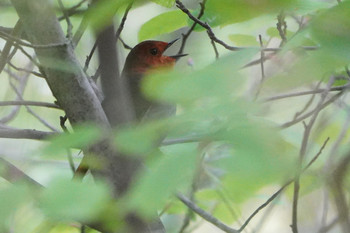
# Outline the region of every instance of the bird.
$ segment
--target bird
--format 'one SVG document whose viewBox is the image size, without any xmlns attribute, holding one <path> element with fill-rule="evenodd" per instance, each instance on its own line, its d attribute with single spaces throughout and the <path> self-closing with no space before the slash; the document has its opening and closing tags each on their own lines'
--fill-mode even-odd
<svg viewBox="0 0 350 233">
<path fill-rule="evenodd" d="M 136 121 L 141 122 L 148 119 L 155 119 L 169 116 L 175 114 L 176 106 L 168 104 L 160 103 L 147 99 L 142 92 L 141 87 L 141 82 L 145 76 L 159 69 L 167 68 L 169 69 L 173 68 L 177 60 L 188 54 L 180 54 L 169 56 L 165 56 L 164 53 L 169 47 L 175 43 L 178 39 L 168 42 L 150 40 L 144 41 L 136 45 L 129 53 L 125 61 L 124 67 L 121 74 L 122 83 L 126 84 L 127 90 L 131 101 L 127 101 L 132 104 L 135 113 Z M 149 232 L 165 232 L 164 227 L 159 218 L 155 217 L 151 223 L 143 223 L 137 215 L 133 214 L 129 214 L 125 219 L 131 223 L 135 222 L 135 224 L 130 224 L 137 226 L 141 224 L 148 224 L 145 227 L 151 231 Z M 74 179 L 80 179 L 85 176 L 89 168 L 88 162 L 85 156 L 74 174 Z M 127 166 L 124 168 L 134 170 L 127 173 L 132 177 L 136 170 L 138 170 L 142 164 L 139 159 L 129 159 L 124 161 Z M 111 101 L 106 97 L 105 99 L 101 104 L 107 116 L 115 117 L 117 115 L 109 114 Z M 109 118 L 112 127 L 115 119 Z M 163 135 L 158 139 L 159 143 L 164 139 Z"/>
<path fill-rule="evenodd" d="M 147 75 L 158 69 L 163 68 L 171 69 L 180 58 L 189 55 L 187 54 L 180 54 L 168 56 L 164 56 L 164 52 L 180 38 L 168 42 L 149 40 L 144 41 L 138 44 L 133 48 L 131 50 L 126 58 L 123 70 L 122 69 L 121 77 L 128 88 L 128 92 L 131 99 L 130 103 L 133 105 L 134 110 L 137 121 L 141 122 L 150 119 L 157 119 L 175 114 L 176 106 L 168 104 L 160 103 L 147 99 L 143 94 L 140 86 L 143 78 Z M 89 168 L 88 163 L 84 157 L 82 161 L 75 172 L 74 177 L 80 179 L 85 176 Z M 104 99 L 101 103 L 105 112 L 109 111 L 107 106 L 109 100 Z M 112 123 L 114 119 L 107 119 Z M 161 142 L 163 138 L 162 136 L 158 141 Z M 108 118 L 109 114 L 106 114 Z"/>
<path fill-rule="evenodd" d="M 145 97 L 141 90 L 141 82 L 145 76 L 159 69 L 171 69 L 180 58 L 189 55 L 187 54 L 180 54 L 168 56 L 164 56 L 164 52 L 180 38 L 168 42 L 149 40 L 144 41 L 136 45 L 129 53 L 126 59 L 121 77 L 124 78 L 128 86 L 132 102 L 134 106 L 135 113 L 137 121 L 143 121 L 147 119 L 156 119 L 169 116 L 175 114 L 176 108 L 175 106 L 152 101 Z"/>
</svg>

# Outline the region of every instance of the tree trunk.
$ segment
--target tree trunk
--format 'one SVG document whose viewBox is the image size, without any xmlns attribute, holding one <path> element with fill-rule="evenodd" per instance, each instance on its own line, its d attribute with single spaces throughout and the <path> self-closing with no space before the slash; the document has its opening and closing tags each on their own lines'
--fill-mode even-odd
<svg viewBox="0 0 350 233">
<path fill-rule="evenodd" d="M 54 10 L 49 1 L 45 0 L 11 0 L 19 16 L 28 37 L 34 48 L 44 72 L 49 86 L 58 103 L 64 110 L 73 127 L 82 123 L 93 123 L 105 129 L 110 128 L 107 118 L 95 93 L 75 56 L 73 48 L 68 42 L 55 15 Z M 139 162 L 122 155 L 113 150 L 108 140 L 103 140 L 94 144 L 88 149 L 84 151 L 86 155 L 92 154 L 98 157 L 105 165 L 102 170 L 92 171 L 94 175 L 102 175 L 106 177 L 113 186 L 117 197 L 124 192 L 128 188 L 134 172 Z M 156 233 L 164 232 L 163 227 L 159 225 L 159 219 L 156 219 L 158 230 L 154 230 L 154 224 L 149 224 L 144 222 L 139 218 L 131 214 L 126 219 L 128 230 L 121 232 L 136 233 Z M 116 101 L 122 114 L 128 114 L 129 108 L 124 95 Z"/>
</svg>

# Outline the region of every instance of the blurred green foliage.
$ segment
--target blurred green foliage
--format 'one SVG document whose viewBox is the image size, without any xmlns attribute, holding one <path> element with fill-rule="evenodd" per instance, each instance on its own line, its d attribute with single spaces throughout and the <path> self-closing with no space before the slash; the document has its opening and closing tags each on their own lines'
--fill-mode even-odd
<svg viewBox="0 0 350 233">
<path fill-rule="evenodd" d="M 187 16 L 185 15 L 181 12 L 177 10 L 173 11 L 166 12 L 155 17 L 150 20 L 144 24 L 142 26 L 139 31 L 138 35 L 138 39 L 140 42 L 145 40 L 146 39 L 154 38 L 154 37 L 159 35 L 161 34 L 170 33 L 174 31 L 183 27 L 187 26 Z"/>
<path fill-rule="evenodd" d="M 215 216 L 227 223 L 233 223 L 241 217 L 241 208 L 247 201 L 257 197 L 262 189 L 279 185 L 294 176 L 302 129 L 281 132 L 277 127 L 280 122 L 289 120 L 305 100 L 285 103 L 282 107 L 267 106 L 257 101 L 249 88 L 249 74 L 241 67 L 260 56 L 258 33 L 262 35 L 264 46 L 280 37 L 279 32 L 275 26 L 277 15 L 284 11 L 287 19 L 287 42 L 275 58 L 278 68 L 264 84 L 263 96 L 270 96 L 284 90 L 290 91 L 320 81 L 327 82 L 330 75 L 348 65 L 350 61 L 350 1 L 345 1 L 340 4 L 310 0 L 247 0 L 208 0 L 202 20 L 208 23 L 223 40 L 236 46 L 250 47 L 229 53 L 219 48 L 221 57 L 215 61 L 211 53 L 200 54 L 202 47 L 212 49 L 208 37 L 199 37 L 200 33 L 206 36 L 204 29 L 197 25 L 194 33 L 195 41 L 191 43 L 191 56 L 200 60 L 204 55 L 210 62 L 185 68 L 185 64 L 175 71 L 155 73 L 145 78 L 142 83 L 142 89 L 148 98 L 164 103 L 176 104 L 178 108 L 177 115 L 169 118 L 142 122 L 118 128 L 111 137 L 115 146 L 127 156 L 140 156 L 145 160 L 146 168 L 138 174 L 128 193 L 116 203 L 112 201 L 112 196 L 107 184 L 93 183 L 89 177 L 83 182 L 72 181 L 54 176 L 47 180 L 44 189 L 31 188 L 22 184 L 11 185 L 5 182 L 0 184 L 0 200 L 7 200 L 0 202 L 0 230 L 4 232 L 12 227 L 17 215 L 27 207 L 39 222 L 29 230 L 20 232 L 80 232 L 74 227 L 67 227 L 68 223 L 100 220 L 107 212 L 106 225 L 120 223 L 122 214 L 132 210 L 146 218 L 165 208 L 165 215 L 185 215 L 186 209 L 172 194 L 179 192 L 188 194 L 194 191 L 197 204 L 206 209 L 212 209 Z M 194 24 L 183 12 L 174 7 L 175 0 L 153 0 L 151 4 L 157 4 L 164 7 L 158 14 L 141 22 L 137 33 L 139 40 L 159 38 L 167 33 L 181 35 L 183 28 Z M 85 124 L 70 133 L 53 138 L 41 148 L 36 159 L 59 158 L 67 154 L 67 148 L 85 148 L 104 137 L 104 131 L 93 125 Z M 95 30 L 101 29 L 117 14 L 120 18 L 131 0 L 114 1 L 104 0 L 89 8 L 85 15 Z M 342 127 L 339 122 L 346 117 L 338 115 L 332 123 L 322 126 L 312 142 L 313 146 L 318 148 L 329 135 L 334 141 Z M 323 180 L 311 172 L 301 178 L 302 195 L 310 194 L 324 184 Z M 194 136 L 200 140 L 170 145 L 160 145 L 163 137 L 182 138 Z M 261 21 L 261 31 L 235 33 L 240 24 Z M 300 28 L 289 21 L 295 15 L 302 16 L 306 23 Z M 192 14 L 198 15 L 200 8 L 196 1 L 188 1 Z M 137 1 L 131 10 L 146 6 L 150 1 Z M 304 51 L 302 46 L 318 46 L 317 51 Z M 260 72 L 254 72 L 254 81 L 261 81 Z M 28 123 L 22 118 L 18 124 L 22 127 Z M 52 63 L 68 70 L 66 65 Z M 276 118 L 271 117 L 270 112 L 275 111 Z M 70 6 L 74 6 L 73 2 L 63 1 Z M 290 53 L 292 58 L 282 62 Z M 315 150 L 310 149 L 308 159 Z M 203 47 L 201 41 L 209 42 Z M 265 23 L 266 18 L 274 19 Z M 32 153 L 25 151 L 24 155 Z"/>
</svg>

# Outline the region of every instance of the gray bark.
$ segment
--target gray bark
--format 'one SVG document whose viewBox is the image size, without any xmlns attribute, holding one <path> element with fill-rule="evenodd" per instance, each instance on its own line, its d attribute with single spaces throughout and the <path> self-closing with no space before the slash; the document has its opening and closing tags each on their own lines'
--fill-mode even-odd
<svg viewBox="0 0 350 233">
<path fill-rule="evenodd" d="M 49 0 L 11 0 L 19 16 L 29 40 L 35 49 L 37 55 L 46 77 L 47 82 L 60 107 L 65 110 L 67 116 L 74 128 L 78 124 L 87 122 L 95 124 L 106 129 L 110 128 L 107 118 L 101 106 L 100 102 L 75 56 L 73 48 L 67 41 L 51 5 Z M 105 176 L 112 184 L 117 196 L 123 193 L 129 186 L 133 174 L 138 164 L 113 150 L 108 140 L 102 140 L 92 146 L 83 153 L 86 155 L 93 154 L 99 157 L 105 166 L 99 171 L 94 170 L 92 174 Z M 164 232 L 150 229 L 154 228 L 140 219 L 130 214 L 126 219 L 128 229 L 121 232 L 136 233 Z M 123 99 L 117 100 L 121 111 L 128 111 L 128 106 L 123 105 Z"/>
</svg>

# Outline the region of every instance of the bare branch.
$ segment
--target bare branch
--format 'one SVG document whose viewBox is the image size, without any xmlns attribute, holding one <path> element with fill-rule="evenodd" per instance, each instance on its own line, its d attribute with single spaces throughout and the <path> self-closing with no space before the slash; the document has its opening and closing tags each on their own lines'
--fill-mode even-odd
<svg viewBox="0 0 350 233">
<path fill-rule="evenodd" d="M 213 39 L 211 39 L 211 44 L 214 50 L 216 60 L 217 59 L 219 59 L 219 53 L 217 49 L 216 45 Z"/>
<path fill-rule="evenodd" d="M 21 45 L 27 47 L 37 49 L 42 49 L 56 47 L 63 47 L 68 45 L 68 43 L 69 42 L 65 41 L 61 43 L 57 43 L 41 44 L 31 44 L 24 41 L 17 37 L 10 34 L 8 34 L 2 31 L 0 31 L 0 38 L 2 38 L 6 40 L 11 40 L 19 45 Z"/>
<path fill-rule="evenodd" d="M 267 101 L 265 102 L 271 101 L 278 100 L 286 98 L 302 96 L 306 95 L 322 93 L 327 89 L 315 89 L 317 90 L 304 91 L 293 93 L 284 94 L 276 96 L 266 98 L 262 101 Z M 337 91 L 342 91 L 347 89 L 350 87 L 350 83 L 342 86 L 340 86 L 333 87 L 329 90 L 330 92 Z"/>
<path fill-rule="evenodd" d="M 296 112 L 293 119 L 295 119 L 308 110 L 311 105 L 313 102 L 315 98 L 316 94 L 312 94 L 311 98 L 309 98 L 309 99 L 301 110 Z M 323 81 L 319 81 L 315 89 L 318 89 L 322 82 Z"/>
<path fill-rule="evenodd" d="M 283 11 L 277 16 L 278 23 L 277 21 L 276 27 L 277 25 L 277 29 L 282 40 L 281 44 L 279 45 L 281 46 L 287 42 L 286 33 L 287 35 L 287 25 L 285 19 L 285 15 Z"/>
<path fill-rule="evenodd" d="M 231 51 L 235 51 L 248 48 L 246 47 L 239 47 L 231 46 L 222 41 L 223 40 L 218 39 L 212 29 L 207 22 L 204 22 L 200 20 L 196 17 L 192 15 L 190 11 L 186 8 L 180 0 L 176 0 L 176 6 L 182 11 L 186 14 L 187 14 L 189 18 L 201 26 L 206 29 L 210 39 L 221 45 L 225 48 Z M 304 46 L 303 49 L 308 50 L 316 50 L 319 48 L 316 46 Z M 264 48 L 263 51 L 277 51 L 281 50 L 281 48 Z M 249 48 L 253 48 L 254 47 L 249 47 Z"/>
<path fill-rule="evenodd" d="M 66 36 L 70 42 L 72 39 L 72 29 L 73 27 L 70 20 L 68 12 L 65 8 L 62 2 L 62 0 L 57 0 L 60 7 L 63 13 L 63 16 L 66 21 L 67 25 L 67 34 Z M 83 3 L 84 2 L 80 2 L 78 5 Z"/>
<path fill-rule="evenodd" d="M 118 28 L 116 32 L 116 39 L 118 40 L 124 27 L 129 11 L 131 8 L 133 4 L 133 0 L 127 7 L 122 18 Z"/>
<path fill-rule="evenodd" d="M 122 44 L 125 49 L 131 50 L 132 48 L 132 47 L 126 44 L 123 39 L 119 36 L 119 40 Z"/>
<path fill-rule="evenodd" d="M 350 159 L 350 153 L 348 153 L 345 157 L 340 160 L 330 178 L 331 178 L 329 182 L 330 186 L 334 189 L 332 189 L 338 214 L 339 222 L 340 222 L 343 233 L 345 233 L 350 232 L 350 224 L 348 204 L 347 197 L 345 193 L 344 192 L 344 180 L 349 169 Z"/>
<path fill-rule="evenodd" d="M 0 101 L 0 106 L 24 106 L 22 105 L 31 106 L 35 106 L 46 107 L 51 108 L 58 109 L 62 110 L 58 105 L 50 103 L 44 102 L 30 101 L 26 101 L 22 100 L 24 101 Z"/>
<path fill-rule="evenodd" d="M 0 73 L 1 73 L 5 66 L 8 61 L 9 61 L 8 56 L 10 52 L 12 45 L 13 47 L 14 40 L 12 39 L 8 39 L 1 53 L 0 58 Z M 17 36 L 21 33 L 22 29 L 22 25 L 19 20 L 18 20 L 14 28 L 11 33 L 11 35 L 16 37 Z"/>
<path fill-rule="evenodd" d="M 243 231 L 243 230 L 255 216 L 256 215 L 269 204 L 287 187 L 294 182 L 294 179 L 290 179 L 292 180 L 287 181 L 283 186 L 268 199 L 252 213 L 244 223 L 239 230 L 239 232 Z M 316 155 L 312 158 L 310 162 L 302 169 L 300 174 L 301 174 L 307 170 L 318 158 L 322 153 L 323 150 L 326 146 L 329 140 L 329 138 L 327 138 Z"/>
<path fill-rule="evenodd" d="M 180 47 L 180 48 L 177 54 L 182 54 L 187 40 L 197 24 L 197 22 L 194 22 L 189 30 L 184 34 L 182 34 L 182 41 Z M 205 5 L 207 0 L 203 0 L 200 4 L 201 9 L 197 17 L 199 19 L 203 16 L 205 9 Z"/>
<path fill-rule="evenodd" d="M 240 231 L 234 229 L 228 226 L 222 222 L 218 219 L 213 216 L 209 213 L 202 209 L 194 203 L 189 200 L 188 198 L 183 195 L 178 193 L 176 196 L 177 196 L 177 198 L 189 208 L 203 218 L 217 227 L 225 232 L 230 233 L 239 233 Z"/>
<path fill-rule="evenodd" d="M 216 42 L 220 44 L 227 49 L 232 51 L 236 51 L 240 49 L 240 48 L 228 45 L 221 40 L 217 38 L 209 25 L 209 24 L 200 20 L 196 17 L 191 14 L 190 12 L 183 4 L 180 0 L 176 0 L 176 6 L 182 11 L 186 14 L 187 14 L 189 18 L 207 30 L 207 31 L 209 38 Z"/>
<path fill-rule="evenodd" d="M 54 132 L 50 132 L 40 131 L 32 129 L 22 129 L 4 128 L 0 127 L 0 138 L 4 138 L 23 139 L 44 140 L 48 140 L 50 137 L 58 135 L 59 133 Z"/>
<path fill-rule="evenodd" d="M 13 64 L 12 62 L 8 61 L 7 65 L 8 64 L 11 67 L 18 71 L 26 72 L 41 78 L 44 78 L 44 76 L 40 73 L 30 70 L 23 68 L 18 67 Z"/>
<path fill-rule="evenodd" d="M 40 116 L 31 109 L 28 105 L 24 105 L 28 112 L 29 113 L 37 119 L 45 126 L 53 131 L 58 132 L 58 129 L 53 126 Z M 23 98 L 22 93 L 16 88 L 14 84 L 10 81 L 10 85 L 17 95 L 18 99 L 22 101 L 24 101 Z"/>
<path fill-rule="evenodd" d="M 299 161 L 298 168 L 301 172 L 302 166 L 305 159 L 308 143 L 312 128 L 321 110 L 323 109 L 322 106 L 332 85 L 334 82 L 334 77 L 332 76 L 329 81 L 327 85 L 327 87 L 320 99 L 309 122 L 306 126 L 304 132 L 301 146 L 299 154 Z M 298 217 L 297 219 L 298 211 L 299 194 L 300 186 L 300 173 L 299 171 L 295 178 L 294 185 L 293 201 L 292 218 L 292 222 L 291 226 L 293 233 L 298 233 Z"/>
<path fill-rule="evenodd" d="M 18 89 L 17 90 L 18 92 L 15 99 L 16 101 L 20 101 L 21 99 L 19 94 L 18 96 L 18 93 L 21 94 L 23 93 L 27 84 L 28 78 L 29 78 L 29 74 L 28 73 L 26 74 L 22 77 L 17 76 L 13 73 L 8 70 L 5 69 L 5 70 L 11 77 L 15 77 L 15 79 L 19 81 Z M 20 109 L 20 106 L 15 106 L 8 115 L 5 116 L 0 119 L 0 123 L 4 123 L 3 124 L 7 123 L 12 120 L 16 117 Z M 33 68 L 33 64 L 31 63 L 29 64 L 30 68 L 28 69 Z M 10 83 L 11 85 L 11 82 Z"/>
<path fill-rule="evenodd" d="M 26 182 L 38 187 L 42 187 L 41 185 L 15 166 L 3 158 L 0 157 L 0 164 L 2 168 L 0 171 L 1 173 L 1 177 L 12 183 L 15 183 L 19 181 L 26 181 Z"/>
<path fill-rule="evenodd" d="M 287 128 L 295 124 L 300 122 L 313 115 L 318 108 L 315 108 L 315 109 L 307 113 L 300 117 L 289 122 L 285 123 L 280 126 L 282 128 Z M 319 108 L 322 109 L 326 107 L 330 104 L 332 103 L 341 96 L 343 95 L 343 91 L 342 91 L 337 94 L 333 96 L 327 101 L 325 101 L 321 106 L 320 104 Z"/>
<path fill-rule="evenodd" d="M 261 49 L 260 56 L 260 61 L 261 75 L 261 79 L 259 84 L 258 87 L 257 91 L 255 95 L 255 99 L 257 98 L 260 93 L 262 86 L 263 83 L 265 79 L 264 62 L 265 58 L 265 54 L 263 50 L 263 44 L 262 37 L 263 36 L 259 35 L 259 40 Z"/>
</svg>

